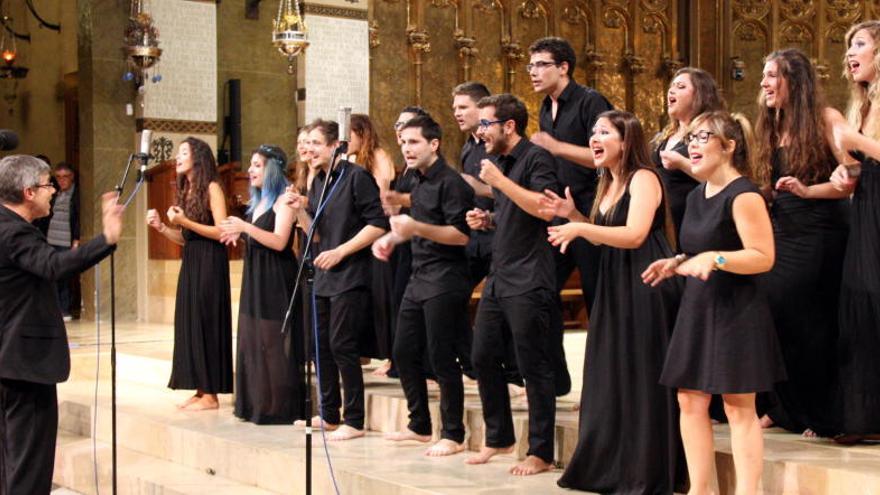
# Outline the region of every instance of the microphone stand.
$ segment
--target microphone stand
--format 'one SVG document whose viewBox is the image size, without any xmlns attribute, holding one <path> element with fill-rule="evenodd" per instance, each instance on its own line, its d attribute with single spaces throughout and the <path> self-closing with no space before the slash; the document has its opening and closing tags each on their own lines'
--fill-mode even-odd
<svg viewBox="0 0 880 495">
<path fill-rule="evenodd" d="M 118 494 L 117 429 L 117 394 L 116 351 L 116 325 L 115 308 L 116 304 L 115 283 L 115 249 L 110 256 L 110 321 L 111 335 L 110 354 L 111 376 L 111 447 L 112 491 L 113 495 Z M 145 179 L 142 171 L 150 155 L 138 154 L 131 154 L 129 158 L 120 181 L 115 188 L 117 195 L 117 204 L 122 196 L 124 188 L 133 161 L 136 157 L 142 161 L 142 167 L 137 176 L 135 187 L 123 205 L 127 206 L 139 191 Z M 100 315 L 95 316 L 100 320 Z M 97 435 L 93 430 L 92 434 Z"/>
<path fill-rule="evenodd" d="M 338 165 L 339 158 L 347 151 L 348 143 L 342 140 L 334 151 L 330 163 L 315 210 L 316 214 L 306 235 L 302 256 L 295 279 L 295 283 L 282 326 L 282 334 L 287 332 L 297 293 L 305 274 L 305 285 L 302 292 L 303 302 L 305 376 L 306 374 L 305 407 L 306 412 L 305 427 L 305 495 L 312 495 L 312 369 L 309 361 L 316 361 L 316 355 L 310 360 L 309 356 L 312 351 L 310 337 L 312 327 L 317 329 L 317 322 L 311 322 L 312 309 L 311 298 L 314 280 L 314 267 L 311 257 L 312 240 L 323 212 L 321 208 L 325 200 L 333 174 Z"/>
</svg>

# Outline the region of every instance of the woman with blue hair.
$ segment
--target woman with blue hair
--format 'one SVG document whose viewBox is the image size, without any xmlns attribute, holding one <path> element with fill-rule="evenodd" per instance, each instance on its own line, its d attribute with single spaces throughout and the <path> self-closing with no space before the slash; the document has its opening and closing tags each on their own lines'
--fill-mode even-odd
<svg viewBox="0 0 880 495">
<path fill-rule="evenodd" d="M 287 156 L 280 147 L 262 144 L 253 153 L 248 171 L 250 183 L 250 199 L 245 220 L 229 216 L 222 226 L 224 243 L 235 244 L 242 236 L 246 244 L 240 303 L 237 342 L 235 417 L 258 424 L 289 424 L 303 416 L 304 390 L 300 365 L 302 361 L 300 318 L 293 318 L 290 332 L 281 332 L 284 313 L 293 289 L 296 269 L 296 260 L 292 250 L 294 211 L 286 205 L 285 190 L 289 183 L 286 176 Z"/>
</svg>

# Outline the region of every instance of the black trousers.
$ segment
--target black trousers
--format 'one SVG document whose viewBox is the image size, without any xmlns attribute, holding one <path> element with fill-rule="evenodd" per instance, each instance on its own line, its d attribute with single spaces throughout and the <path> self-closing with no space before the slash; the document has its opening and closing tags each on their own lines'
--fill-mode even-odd
<svg viewBox="0 0 880 495">
<path fill-rule="evenodd" d="M 512 340 L 520 373 L 524 378 L 529 407 L 529 446 L 528 455 L 534 455 L 549 463 L 553 461 L 554 451 L 555 410 L 554 358 L 558 357 L 551 349 L 550 329 L 552 308 L 555 299 L 549 290 L 536 290 L 522 295 L 510 297 L 497 297 L 484 294 L 477 313 L 473 352 L 473 361 L 479 377 L 478 381 L 484 420 L 486 424 L 486 446 L 496 448 L 509 447 L 515 443 L 515 438 L 510 403 L 503 367 L 507 340 Z"/>
<path fill-rule="evenodd" d="M 491 256 L 478 257 L 469 255 L 468 259 L 471 289 L 472 291 L 489 273 L 491 265 Z M 466 332 L 466 349 L 462 341 L 457 347 L 459 350 L 459 359 L 462 363 L 462 367 L 464 374 L 473 379 L 477 379 L 475 370 L 471 367 L 471 352 L 473 336 L 473 329 L 468 325 Z M 504 363 L 505 369 L 505 376 L 508 383 L 520 386 L 524 385 L 523 379 L 518 370 L 516 363 L 515 352 L 511 341 L 507 348 L 507 356 Z M 465 367 L 465 361 L 468 361 Z"/>
<path fill-rule="evenodd" d="M 58 417 L 56 386 L 0 378 L 0 495 L 46 495 L 50 493 L 52 485 Z"/>
<path fill-rule="evenodd" d="M 420 302 L 404 298 L 400 309 L 393 353 L 407 401 L 410 421 L 408 428 L 419 435 L 432 435 L 432 430 L 423 357 L 426 348 L 430 365 L 434 372 L 440 387 L 441 437 L 461 444 L 464 440 L 463 410 L 464 394 L 461 365 L 457 362 L 456 344 L 460 339 L 460 335 L 468 330 L 467 304 L 470 294 L 458 293 L 448 293 Z"/>
<path fill-rule="evenodd" d="M 341 407 L 339 380 L 341 375 L 344 400 L 344 424 L 357 429 L 364 429 L 364 387 L 362 371 L 360 363 L 360 336 L 372 324 L 364 315 L 370 314 L 371 295 L 366 289 L 356 289 L 331 297 L 316 296 L 316 305 L 319 333 L 319 363 L 321 398 L 321 417 L 329 424 L 340 424 L 340 405 Z"/>
</svg>

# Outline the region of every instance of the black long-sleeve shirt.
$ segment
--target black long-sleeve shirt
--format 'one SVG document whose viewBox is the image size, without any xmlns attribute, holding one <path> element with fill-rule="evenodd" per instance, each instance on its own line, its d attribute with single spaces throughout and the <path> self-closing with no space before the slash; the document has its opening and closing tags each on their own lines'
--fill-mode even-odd
<svg viewBox="0 0 880 495">
<path fill-rule="evenodd" d="M 558 105 L 555 121 L 552 114 L 552 99 L 548 96 L 544 97 L 540 111 L 539 120 L 540 130 L 548 133 L 557 140 L 583 147 L 588 146 L 590 137 L 598 115 L 613 108 L 609 101 L 598 91 L 570 81 L 557 100 Z M 557 156 L 555 158 L 559 183 L 563 189 L 569 186 L 577 209 L 584 214 L 589 213 L 595 196 L 598 176 L 596 170 Z"/>
<path fill-rule="evenodd" d="M 534 216 L 522 209 L 507 196 L 495 188 L 495 235 L 491 267 L 484 292 L 497 297 L 507 297 L 519 295 L 538 289 L 555 290 L 556 282 L 555 267 L 551 246 L 547 241 L 548 222 Z M 542 192 L 546 189 L 559 192 L 555 161 L 549 152 L 523 137 L 508 155 L 503 155 L 498 158 L 499 169 L 511 180 L 520 186 L 531 191 Z"/>
<path fill-rule="evenodd" d="M 410 214 L 414 220 L 436 226 L 452 226 L 467 236 L 470 231 L 466 221 L 466 213 L 474 206 L 474 192 L 461 176 L 440 157 L 424 173 L 416 172 L 416 182 L 411 194 L 412 205 Z M 412 241 L 412 274 L 406 290 L 406 297 L 415 301 L 422 301 L 450 292 L 466 292 L 470 289 L 467 260 L 464 246 L 456 246 L 439 243 L 423 237 L 415 236 Z"/>
<path fill-rule="evenodd" d="M 379 189 L 373 177 L 363 168 L 343 160 L 338 165 L 329 184 L 322 214 L 317 220 L 316 234 L 318 238 L 318 248 L 313 258 L 322 252 L 334 249 L 355 236 L 368 224 L 385 230 L 389 228 L 388 221 L 383 212 L 379 196 Z M 347 257 L 329 270 L 316 269 L 314 287 L 314 294 L 324 297 L 331 297 L 353 289 L 369 287 L 371 278 L 370 249 L 362 249 Z M 318 202 L 327 174 L 321 170 L 315 178 L 309 193 L 308 213 L 314 218 L 318 208 Z"/>
</svg>

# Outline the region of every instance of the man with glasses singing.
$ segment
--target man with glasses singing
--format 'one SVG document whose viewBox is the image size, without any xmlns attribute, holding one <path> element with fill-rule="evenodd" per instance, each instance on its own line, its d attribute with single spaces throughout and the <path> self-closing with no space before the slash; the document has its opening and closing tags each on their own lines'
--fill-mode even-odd
<svg viewBox="0 0 880 495">
<path fill-rule="evenodd" d="M 56 384 L 67 379 L 70 371 L 70 359 L 66 331 L 55 295 L 55 281 L 85 270 L 111 253 L 121 234 L 123 207 L 116 204 L 116 193 L 106 193 L 102 199 L 103 232 L 77 249 L 60 252 L 51 247 L 32 221 L 48 216 L 55 187 L 50 181 L 48 164 L 34 157 L 23 155 L 11 155 L 0 160 L 0 447 L 0 494 L 50 494 L 58 417 Z"/>
<path fill-rule="evenodd" d="M 569 189 L 576 207 L 581 213 L 589 213 L 594 200 L 598 179 L 588 141 L 598 115 L 613 108 L 607 99 L 597 90 L 578 84 L 573 78 L 576 62 L 575 52 L 567 40 L 556 37 L 546 37 L 536 41 L 529 47 L 530 61 L 526 66 L 534 91 L 545 94 L 540 110 L 539 123 L 540 131 L 532 136 L 531 141 L 548 150 L 555 158 L 560 188 Z M 556 275 L 557 311 L 553 316 L 553 330 L 563 361 L 562 340 L 563 323 L 561 312 L 561 300 L 557 297 L 575 267 L 579 270 L 584 301 L 589 315 L 592 304 L 597 280 L 599 255 L 598 247 L 581 238 L 571 243 L 565 255 L 554 249 Z M 557 372 L 557 394 L 562 395 L 570 390 L 571 383 L 566 369 L 564 376 Z"/>
<path fill-rule="evenodd" d="M 526 459 L 509 470 L 516 475 L 532 475 L 551 469 L 554 456 L 555 404 L 554 368 L 558 355 L 547 337 L 550 331 L 550 316 L 553 311 L 555 282 L 552 248 L 545 238 L 550 217 L 539 212 L 544 190 L 558 191 L 554 160 L 547 151 L 529 141 L 524 135 L 528 120 L 528 113 L 522 101 L 508 93 L 482 98 L 478 105 L 480 109 L 479 133 L 488 154 L 498 156 L 497 165 L 486 159 L 482 160 L 480 179 L 492 187 L 495 199 L 495 211 L 491 214 L 475 207 L 466 216 L 470 229 L 495 229 L 491 265 L 477 312 L 472 353 L 473 364 L 476 371 L 485 424 L 485 445 L 478 454 L 468 459 L 468 464 L 484 464 L 497 454 L 512 452 L 515 441 L 510 401 L 504 373 L 505 350 L 509 341 L 513 341 L 518 368 L 524 380 L 529 407 L 528 450 Z"/>
</svg>

